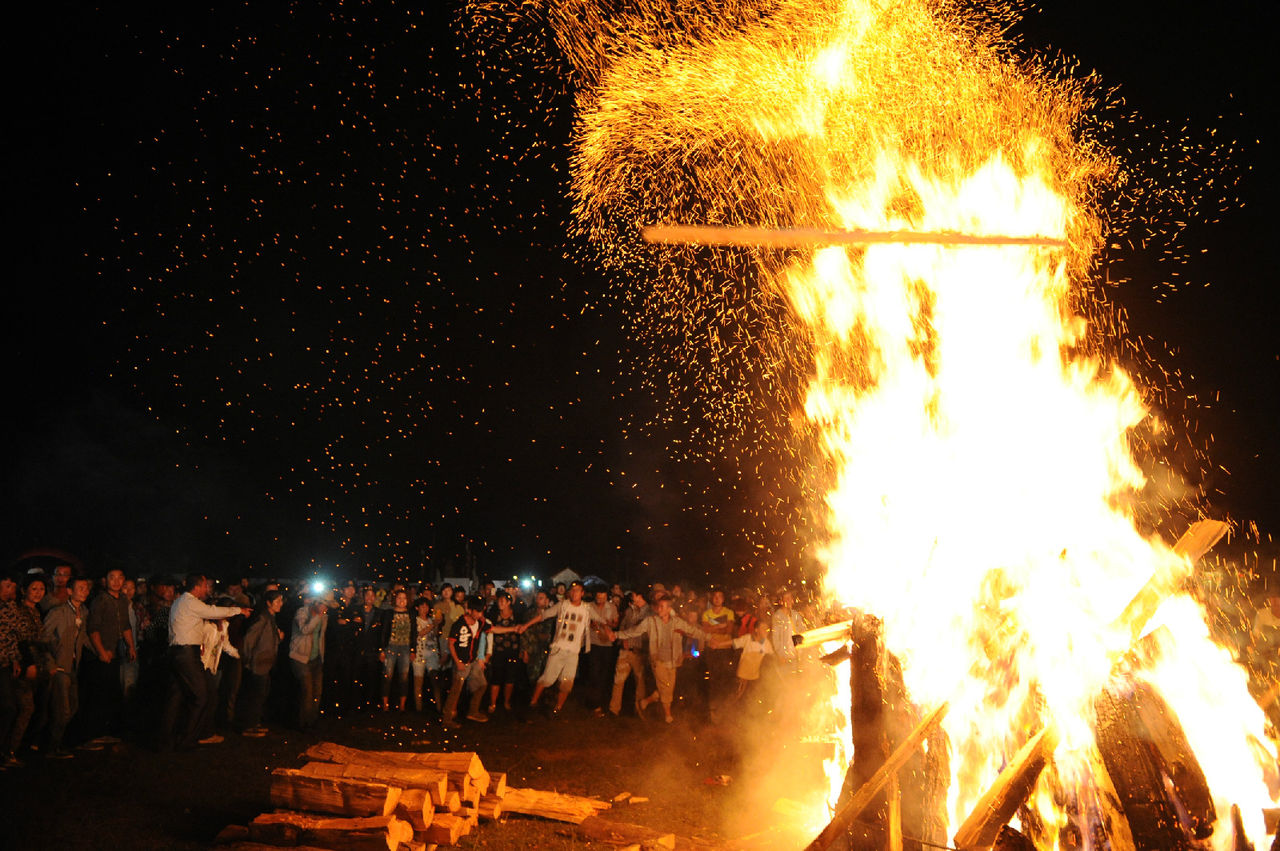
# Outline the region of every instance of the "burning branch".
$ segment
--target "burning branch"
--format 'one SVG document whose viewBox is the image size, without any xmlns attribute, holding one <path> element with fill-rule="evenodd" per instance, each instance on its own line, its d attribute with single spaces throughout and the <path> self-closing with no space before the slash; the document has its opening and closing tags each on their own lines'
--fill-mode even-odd
<svg viewBox="0 0 1280 851">
<path fill-rule="evenodd" d="M 945 231 L 876 231 L 860 229 L 780 228 L 744 227 L 676 224 L 646 226 L 641 228 L 642 237 L 648 242 L 658 244 L 681 244 L 741 247 L 790 248 L 836 245 L 897 244 L 926 244 L 960 246 L 1024 246 L 1064 248 L 1069 244 L 1065 239 L 1041 236 L 984 235 Z"/>
<path fill-rule="evenodd" d="M 948 705 L 943 703 L 926 715 L 868 780 L 854 793 L 846 804 L 837 811 L 825 829 L 806 847 L 805 851 L 824 851 L 835 841 L 875 798 L 880 791 L 911 757 L 915 750 L 920 747 L 931 731 L 946 713 Z"/>
<path fill-rule="evenodd" d="M 1031 792 L 1042 770 L 1057 747 L 1060 734 L 1051 722 L 1023 746 L 993 784 L 985 792 L 955 835 L 955 845 L 963 851 L 988 848 L 993 845 L 1001 827 L 1006 825 Z"/>
</svg>

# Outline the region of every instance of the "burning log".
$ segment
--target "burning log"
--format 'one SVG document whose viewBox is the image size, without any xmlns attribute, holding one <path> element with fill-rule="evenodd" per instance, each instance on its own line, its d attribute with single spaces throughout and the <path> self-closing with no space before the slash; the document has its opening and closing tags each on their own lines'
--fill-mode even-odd
<svg viewBox="0 0 1280 851">
<path fill-rule="evenodd" d="M 1146 738 L 1158 767 L 1162 768 L 1172 783 L 1176 795 L 1187 815 L 1191 834 L 1198 839 L 1205 839 L 1212 835 L 1216 817 L 1216 808 L 1204 773 L 1175 714 L 1161 696 L 1149 683 L 1135 682 L 1132 702 L 1146 734 Z"/>
<path fill-rule="evenodd" d="M 1173 568 L 1161 568 L 1156 572 L 1132 599 L 1112 626 L 1118 630 L 1128 630 L 1133 640 L 1138 639 L 1148 622 L 1162 603 L 1176 588 L 1178 582 L 1184 578 L 1183 571 Z M 1230 527 L 1223 521 L 1201 520 L 1193 523 L 1173 547 L 1174 552 L 1184 557 L 1187 563 L 1193 565 L 1225 535 Z"/>
<path fill-rule="evenodd" d="M 1131 834 L 1134 851 L 1173 851 L 1189 845 L 1175 808 L 1167 795 L 1161 773 L 1152 758 L 1151 751 L 1137 732 L 1143 728 L 1141 718 L 1133 701 L 1123 698 L 1110 686 L 1095 701 L 1096 721 L 1095 736 L 1100 756 L 1120 810 Z"/>
<path fill-rule="evenodd" d="M 447 773 L 436 769 L 428 769 L 385 767 L 363 764 L 340 764 L 325 762 L 308 762 L 299 772 L 318 777 L 338 777 L 382 783 L 407 789 L 423 789 L 429 793 L 434 807 L 444 804 L 448 793 Z"/>
<path fill-rule="evenodd" d="M 846 641 L 852 637 L 857 620 L 847 620 L 837 623 L 815 628 L 792 636 L 792 641 L 795 646 L 810 647 L 837 640 Z"/>
<path fill-rule="evenodd" d="M 1030 794 L 1041 772 L 1057 746 L 1059 738 L 1056 728 L 1050 724 L 1029 740 L 981 797 L 955 835 L 955 846 L 963 851 L 989 848 L 995 845 L 1002 829 Z"/>
<path fill-rule="evenodd" d="M 601 810 L 611 808 L 609 803 L 587 798 L 532 789 L 518 788 L 508 788 L 505 796 L 502 800 L 503 810 L 509 813 L 517 813 L 552 820 L 580 824 L 586 819 L 597 814 Z"/>
<path fill-rule="evenodd" d="M 641 229 L 642 237 L 649 243 L 784 248 L 835 245 L 862 245 L 880 243 L 961 245 L 1007 245 L 1012 246 L 1067 247 L 1066 239 L 1042 236 L 1016 236 L 969 234 L 951 231 L 875 231 L 860 229 L 841 230 L 797 227 L 777 228 L 670 224 L 646 226 Z"/>
<path fill-rule="evenodd" d="M 250 837 L 253 841 L 274 845 L 296 845 L 300 843 L 311 843 L 336 851 L 396 851 L 400 843 L 412 841 L 413 829 L 410 824 L 391 815 L 361 818 L 328 818 L 293 812 L 277 812 L 257 816 L 249 825 Z"/>
<path fill-rule="evenodd" d="M 1034 843 L 1020 832 L 1006 825 L 1002 825 L 997 834 L 991 851 L 1037 851 Z"/>
<path fill-rule="evenodd" d="M 871 803 L 892 776 L 900 770 L 914 754 L 946 712 L 947 704 L 943 703 L 927 714 L 914 729 L 889 756 L 871 778 L 864 783 L 833 817 L 831 821 L 807 847 L 805 851 L 825 851 Z"/>
</svg>

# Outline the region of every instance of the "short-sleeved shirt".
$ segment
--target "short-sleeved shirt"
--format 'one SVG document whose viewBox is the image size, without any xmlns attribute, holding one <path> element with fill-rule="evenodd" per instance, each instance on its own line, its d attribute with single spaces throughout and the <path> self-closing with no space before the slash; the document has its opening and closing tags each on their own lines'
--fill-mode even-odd
<svg viewBox="0 0 1280 851">
<path fill-rule="evenodd" d="M 129 610 L 129 600 L 122 594 L 116 597 L 104 592 L 97 597 L 90 606 L 88 621 L 88 633 L 98 632 L 102 645 L 106 650 L 115 651 L 118 642 L 122 640 L 124 631 L 130 630 Z"/>
<path fill-rule="evenodd" d="M 494 659 L 515 660 L 520 656 L 521 634 L 514 632 L 509 633 L 491 633 L 490 638 L 493 643 L 493 654 Z M 514 617 L 499 618 L 493 620 L 493 626 L 506 627 L 514 627 L 518 625 Z"/>
<path fill-rule="evenodd" d="M 586 642 L 588 626 L 591 620 L 600 618 L 586 602 L 575 605 L 566 600 L 553 605 L 544 611 L 543 618 L 555 616 L 556 620 L 556 630 L 551 643 L 551 651 L 557 651 L 578 653 Z"/>
<path fill-rule="evenodd" d="M 704 629 L 718 628 L 734 624 L 734 614 L 732 610 L 724 606 L 717 607 L 709 606 L 701 613 L 701 624 Z"/>
<path fill-rule="evenodd" d="M 480 648 L 480 637 L 484 630 L 484 621 L 477 621 L 474 625 L 468 623 L 464 616 L 456 620 L 450 632 L 450 638 L 454 644 L 454 652 L 464 665 L 476 661 Z"/>
</svg>

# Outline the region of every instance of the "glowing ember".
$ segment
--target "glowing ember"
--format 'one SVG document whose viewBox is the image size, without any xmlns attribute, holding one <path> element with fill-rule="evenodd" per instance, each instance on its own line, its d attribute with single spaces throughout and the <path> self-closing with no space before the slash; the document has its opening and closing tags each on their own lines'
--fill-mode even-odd
<svg viewBox="0 0 1280 851">
<path fill-rule="evenodd" d="M 990 27 L 967 21 L 953 7 L 917 2 L 789 0 L 768 4 L 733 2 L 699 16 L 656 2 L 642 14 L 609 18 L 590 3 L 557 4 L 551 16 L 585 83 L 573 185 L 581 220 L 593 236 L 625 244 L 619 222 L 689 221 L 778 231 L 960 234 L 1033 244 L 907 244 L 909 239 L 758 255 L 760 287 L 785 298 L 796 321 L 785 329 L 787 342 L 813 357 L 801 428 L 816 430 L 835 477 L 825 498 L 827 593 L 882 619 L 886 645 L 901 661 L 908 693 L 922 707 L 950 706 L 943 724 L 953 749 L 948 811 L 953 832 L 1007 760 L 1037 730 L 1053 722 L 1061 739 L 1032 802 L 1048 826 L 1063 821 L 1050 788 L 1074 789 L 1077 801 L 1096 796 L 1100 780 L 1093 728 L 1095 701 L 1135 636 L 1112 624 L 1153 573 L 1188 574 L 1187 559 L 1136 527 L 1131 507 L 1145 482 L 1129 445 L 1132 430 L 1150 416 L 1134 382 L 1102 357 L 1079 308 L 1101 227 L 1093 202 L 1114 165 L 1079 129 L 1087 104 L 1082 88 L 1014 59 Z M 1263 735 L 1264 719 L 1227 652 L 1215 646 L 1193 601 L 1178 595 L 1155 618 L 1172 632 L 1159 664 L 1135 674 L 1155 684 L 1182 720 L 1217 800 L 1217 846 L 1230 841 L 1229 805 L 1240 804 L 1253 842 L 1266 844 L 1259 809 L 1271 803 L 1262 772 L 1276 757 Z M 831 793 L 839 792 L 845 766 L 830 765 Z M 694 255 L 669 248 L 673 267 Z"/>
</svg>

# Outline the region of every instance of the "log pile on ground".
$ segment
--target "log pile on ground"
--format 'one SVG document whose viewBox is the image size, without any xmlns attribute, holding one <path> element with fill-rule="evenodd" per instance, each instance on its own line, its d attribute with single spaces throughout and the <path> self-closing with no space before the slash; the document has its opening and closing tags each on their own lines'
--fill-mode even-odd
<svg viewBox="0 0 1280 851">
<path fill-rule="evenodd" d="M 612 806 L 610 802 L 538 789 L 508 787 L 505 773 L 489 773 L 474 752 L 419 752 L 362 750 L 326 742 L 307 748 L 302 768 L 276 768 L 271 775 L 270 804 L 274 811 L 261 814 L 246 826 L 230 825 L 218 839 L 236 851 L 251 851 L 280 846 L 349 851 L 391 851 L 427 849 L 455 845 L 483 822 L 501 821 L 511 814 L 565 823 L 585 839 L 626 839 L 628 844 L 664 847 L 673 835 L 621 823 L 603 822 L 596 815 Z"/>
</svg>

